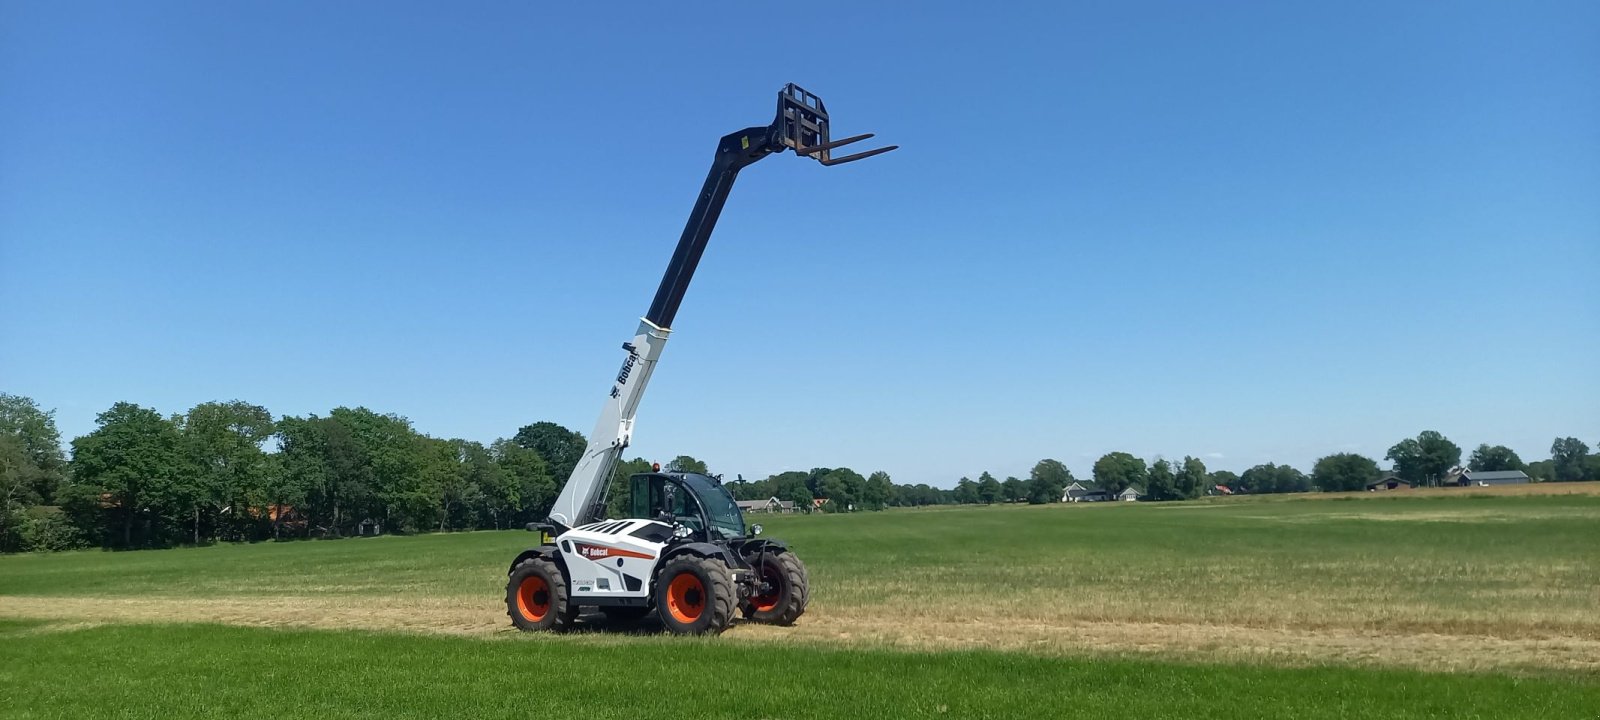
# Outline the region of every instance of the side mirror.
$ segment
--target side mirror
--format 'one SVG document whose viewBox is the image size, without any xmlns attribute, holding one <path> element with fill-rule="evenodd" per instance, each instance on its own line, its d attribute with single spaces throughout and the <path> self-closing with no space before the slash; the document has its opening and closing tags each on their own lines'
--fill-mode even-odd
<svg viewBox="0 0 1600 720">
<path fill-rule="evenodd" d="M 759 524 L 753 524 L 750 528 L 750 530 L 752 537 L 761 535 L 763 531 L 763 525 Z"/>
</svg>

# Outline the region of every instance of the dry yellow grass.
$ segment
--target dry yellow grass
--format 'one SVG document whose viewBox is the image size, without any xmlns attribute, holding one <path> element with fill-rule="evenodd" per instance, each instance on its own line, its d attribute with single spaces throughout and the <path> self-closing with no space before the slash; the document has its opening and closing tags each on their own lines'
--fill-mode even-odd
<svg viewBox="0 0 1600 720">
<path fill-rule="evenodd" d="M 724 636 L 732 641 L 800 643 L 921 650 L 982 649 L 1074 656 L 1088 653 L 1149 654 L 1199 661 L 1258 662 L 1287 665 L 1342 664 L 1405 667 L 1434 671 L 1476 671 L 1536 668 L 1600 672 L 1600 640 L 1554 633 L 1515 638 L 1455 632 L 1401 632 L 1343 627 L 1255 627 L 1222 623 L 1178 623 L 1025 619 L 997 612 L 959 617 L 928 608 L 906 613 L 885 610 L 816 607 L 795 627 L 785 628 L 739 623 Z M 60 621 L 43 629 L 73 629 L 111 622 L 163 623 L 194 622 L 245 626 L 375 630 L 489 637 L 513 635 L 498 604 L 461 599 L 394 599 L 355 604 L 337 598 L 278 597 L 197 600 L 174 598 L 6 598 L 0 604 L 0 616 Z M 590 639 L 603 642 L 621 639 L 612 634 L 596 634 Z"/>
</svg>

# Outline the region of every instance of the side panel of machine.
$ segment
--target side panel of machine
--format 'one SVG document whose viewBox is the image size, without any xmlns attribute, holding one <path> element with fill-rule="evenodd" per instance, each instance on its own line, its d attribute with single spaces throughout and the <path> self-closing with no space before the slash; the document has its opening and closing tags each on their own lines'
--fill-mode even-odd
<svg viewBox="0 0 1600 720">
<path fill-rule="evenodd" d="M 651 580 L 657 560 L 671 535 L 671 527 L 645 520 L 619 520 L 589 524 L 562 534 L 557 542 L 568 569 L 571 596 L 576 600 L 594 600 L 630 598 L 642 600 L 649 597 Z"/>
</svg>

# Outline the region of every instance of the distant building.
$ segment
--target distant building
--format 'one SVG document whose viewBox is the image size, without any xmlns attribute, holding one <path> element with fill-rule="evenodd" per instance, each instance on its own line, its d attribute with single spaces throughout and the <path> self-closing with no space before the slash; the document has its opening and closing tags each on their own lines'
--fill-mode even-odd
<svg viewBox="0 0 1600 720">
<path fill-rule="evenodd" d="M 780 500 L 774 496 L 765 500 L 755 500 L 735 501 L 741 512 L 746 514 L 755 513 L 791 513 L 795 511 L 796 507 L 793 501 Z"/>
<path fill-rule="evenodd" d="M 1130 486 L 1117 495 L 1116 498 L 1121 501 L 1135 501 L 1142 497 L 1143 493 L 1135 487 Z"/>
<path fill-rule="evenodd" d="M 1457 481 L 1458 485 L 1464 487 L 1485 487 L 1493 485 L 1520 484 L 1530 483 L 1530 478 L 1525 472 L 1518 470 L 1508 471 L 1469 471 L 1462 473 Z"/>
<path fill-rule="evenodd" d="M 1403 480 L 1392 472 L 1366 484 L 1365 489 L 1369 491 L 1391 490 L 1402 489 L 1410 489 L 1410 484 Z"/>
<path fill-rule="evenodd" d="M 1080 482 L 1075 481 L 1063 491 L 1062 502 L 1098 502 L 1110 500 L 1111 496 L 1106 490 L 1084 485 Z"/>
</svg>

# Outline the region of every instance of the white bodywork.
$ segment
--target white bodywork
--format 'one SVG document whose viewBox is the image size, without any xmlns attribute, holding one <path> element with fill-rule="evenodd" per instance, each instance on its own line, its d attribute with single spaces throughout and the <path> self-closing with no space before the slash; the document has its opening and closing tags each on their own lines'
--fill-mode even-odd
<svg viewBox="0 0 1600 720">
<path fill-rule="evenodd" d="M 634 420 L 640 400 L 670 333 L 670 329 L 659 327 L 643 318 L 634 339 L 623 346 L 628 355 L 618 373 L 594 430 L 590 433 L 584 454 L 575 467 L 552 507 L 550 520 L 569 528 L 590 518 L 589 511 L 599 500 L 609 481 L 615 463 L 630 442 Z"/>
<path fill-rule="evenodd" d="M 634 531 L 670 538 L 671 526 L 648 520 L 619 520 L 585 525 L 562 534 L 557 542 L 566 564 L 571 596 L 576 599 L 615 598 L 648 598 L 651 591 L 650 585 L 657 560 L 666 546 L 666 542 L 656 542 L 633 535 Z"/>
</svg>

